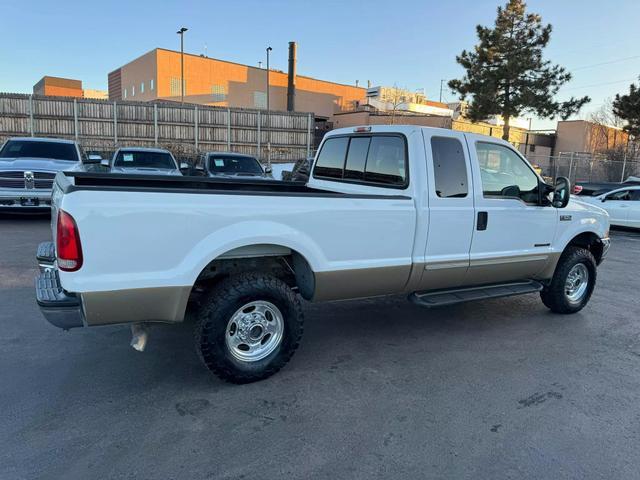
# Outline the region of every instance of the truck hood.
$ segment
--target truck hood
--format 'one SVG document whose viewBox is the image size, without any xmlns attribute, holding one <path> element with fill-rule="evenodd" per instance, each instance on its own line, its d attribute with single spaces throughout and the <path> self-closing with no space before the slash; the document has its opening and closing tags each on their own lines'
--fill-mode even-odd
<svg viewBox="0 0 640 480">
<path fill-rule="evenodd" d="M 585 201 L 579 200 L 572 196 L 567 206 L 563 209 L 558 210 L 558 215 L 571 215 L 582 224 L 592 224 L 599 232 L 602 237 L 609 229 L 609 215 L 607 211 L 591 203 Z"/>
<path fill-rule="evenodd" d="M 584 210 L 608 216 L 608 212 L 604 209 L 599 206 L 600 200 L 596 197 L 586 197 L 582 198 L 577 196 L 571 196 L 569 203 L 566 208 L 567 210 L 576 211 L 584 211 Z"/>
<path fill-rule="evenodd" d="M 156 175 L 178 176 L 183 174 L 179 170 L 173 169 L 147 168 L 137 168 L 117 167 L 113 167 L 110 169 L 110 173 L 131 174 Z"/>
<path fill-rule="evenodd" d="M 0 171 L 34 171 L 51 172 L 68 171 L 74 169 L 78 162 L 63 160 L 40 158 L 20 157 L 22 158 L 4 158 L 0 159 Z"/>
</svg>

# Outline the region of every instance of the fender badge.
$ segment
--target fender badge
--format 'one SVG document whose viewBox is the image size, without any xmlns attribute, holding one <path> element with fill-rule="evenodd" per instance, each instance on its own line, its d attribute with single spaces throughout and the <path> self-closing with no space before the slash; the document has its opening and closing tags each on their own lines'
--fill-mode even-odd
<svg viewBox="0 0 640 480">
<path fill-rule="evenodd" d="M 560 215 L 560 221 L 570 221 L 572 220 L 572 216 L 570 215 Z"/>
</svg>

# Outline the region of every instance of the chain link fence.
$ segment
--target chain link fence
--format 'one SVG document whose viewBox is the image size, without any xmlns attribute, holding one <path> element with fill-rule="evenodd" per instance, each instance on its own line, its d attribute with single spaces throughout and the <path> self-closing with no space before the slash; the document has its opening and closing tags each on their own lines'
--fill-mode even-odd
<svg viewBox="0 0 640 480">
<path fill-rule="evenodd" d="M 623 152 L 616 152 L 612 154 L 592 154 L 572 152 L 562 152 L 555 156 L 546 156 L 526 155 L 529 162 L 540 169 L 542 176 L 553 181 L 559 176 L 563 176 L 569 178 L 572 184 L 579 182 L 622 182 L 631 177 L 640 177 L 640 156 L 634 156 L 628 155 Z"/>
</svg>

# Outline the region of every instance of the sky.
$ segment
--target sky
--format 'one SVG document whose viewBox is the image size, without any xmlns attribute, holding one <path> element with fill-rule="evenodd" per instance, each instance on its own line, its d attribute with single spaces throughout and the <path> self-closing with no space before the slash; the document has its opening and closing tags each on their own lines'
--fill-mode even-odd
<svg viewBox="0 0 640 480">
<path fill-rule="evenodd" d="M 298 41 L 298 74 L 342 83 L 366 85 L 368 79 L 375 85 L 395 85 L 412 90 L 423 89 L 431 100 L 439 100 L 441 79 L 461 78 L 463 71 L 455 61 L 455 55 L 476 45 L 475 25 L 493 25 L 497 7 L 507 0 L 424 0 L 312 1 L 302 0 L 118 1 L 30 1 L 0 0 L 0 91 L 30 93 L 34 84 L 45 75 L 82 79 L 84 89 L 107 89 L 107 73 L 156 47 L 179 50 L 178 27 L 186 26 L 184 51 L 251 65 L 265 60 L 265 47 L 272 46 L 272 68 L 287 71 L 287 42 Z M 640 13 L 640 0 L 529 0 L 527 10 L 541 14 L 544 22 L 553 24 L 551 41 L 545 53 L 546 57 L 570 70 L 575 78 L 560 91 L 558 99 L 589 95 L 593 100 L 576 118 L 584 118 L 602 106 L 617 93 L 628 91 L 628 86 L 640 76 L 640 32 L 637 23 Z M 553 128 L 556 122 L 533 118 L 533 128 Z M 455 102 L 456 96 L 445 87 L 442 100 Z"/>
</svg>

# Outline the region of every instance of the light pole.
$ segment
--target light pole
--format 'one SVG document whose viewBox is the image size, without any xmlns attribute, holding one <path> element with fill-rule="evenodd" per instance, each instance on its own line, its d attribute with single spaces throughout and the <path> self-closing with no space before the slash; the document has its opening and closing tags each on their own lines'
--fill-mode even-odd
<svg viewBox="0 0 640 480">
<path fill-rule="evenodd" d="M 272 51 L 272 47 L 266 47 L 266 99 L 267 121 L 267 164 L 268 168 L 271 168 L 271 148 L 270 141 L 271 137 L 270 124 L 270 92 L 269 94 L 270 87 L 269 70 L 270 72 L 269 60 L 270 52 Z"/>
<path fill-rule="evenodd" d="M 181 41 L 180 39 L 181 55 L 181 83 L 180 87 L 181 95 L 181 103 L 184 104 L 184 50 L 183 45 L 184 47 L 183 38 L 184 34 L 188 29 L 182 26 L 176 33 L 180 35 Z"/>
<path fill-rule="evenodd" d="M 266 48 L 266 105 L 267 113 L 269 112 L 270 106 L 269 99 L 270 101 L 269 94 L 269 84 L 270 86 L 269 71 L 270 70 L 269 63 L 270 53 L 272 50 L 272 46 L 271 48 L 270 46 Z"/>
</svg>

